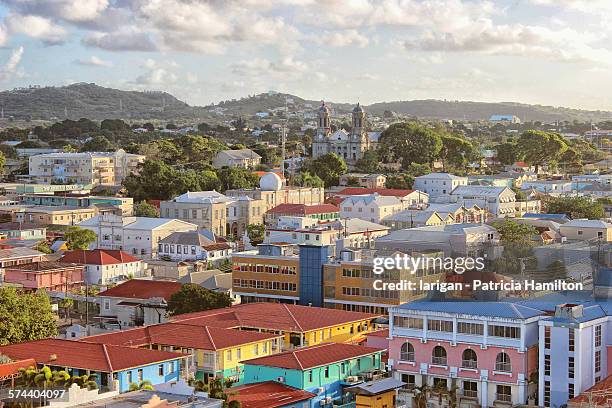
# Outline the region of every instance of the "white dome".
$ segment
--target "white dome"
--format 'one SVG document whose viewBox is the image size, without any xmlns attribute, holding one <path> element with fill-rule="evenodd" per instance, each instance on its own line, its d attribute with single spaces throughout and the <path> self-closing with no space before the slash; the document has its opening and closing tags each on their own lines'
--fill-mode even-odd
<svg viewBox="0 0 612 408">
<path fill-rule="evenodd" d="M 269 172 L 265 174 L 260 178 L 260 189 L 263 191 L 279 191 L 282 187 L 282 180 L 280 176 L 275 173 Z"/>
</svg>

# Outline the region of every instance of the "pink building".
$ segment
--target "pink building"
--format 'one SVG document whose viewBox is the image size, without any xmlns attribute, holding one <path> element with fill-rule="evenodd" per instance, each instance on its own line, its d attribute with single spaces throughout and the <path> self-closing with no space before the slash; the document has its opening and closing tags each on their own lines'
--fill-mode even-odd
<svg viewBox="0 0 612 408">
<path fill-rule="evenodd" d="M 84 265 L 69 263 L 65 263 L 46 261 L 41 261 L 8 267 L 5 269 L 4 282 L 23 287 L 24 289 L 35 291 L 39 289 L 61 292 L 80 287 L 84 281 Z"/>
<path fill-rule="evenodd" d="M 534 375 L 538 366 L 538 321 L 543 312 L 529 307 L 503 302 L 451 302 L 417 301 L 392 308 L 390 315 L 389 365 L 396 378 L 408 384 L 401 396 L 409 405 L 415 394 L 411 389 L 425 385 L 434 391 L 430 394 L 431 402 L 435 407 L 439 401 L 434 389 L 440 387 L 456 391 L 459 407 L 508 407 L 519 404 L 524 404 L 535 397 L 537 380 Z"/>
</svg>

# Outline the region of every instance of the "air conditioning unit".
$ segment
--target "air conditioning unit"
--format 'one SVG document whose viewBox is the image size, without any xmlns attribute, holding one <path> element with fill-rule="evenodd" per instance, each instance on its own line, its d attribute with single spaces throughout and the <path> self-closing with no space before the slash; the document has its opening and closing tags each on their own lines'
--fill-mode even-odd
<svg viewBox="0 0 612 408">
<path fill-rule="evenodd" d="M 285 378 L 284 376 L 280 376 L 277 378 L 277 382 L 283 383 L 285 382 Z"/>
</svg>

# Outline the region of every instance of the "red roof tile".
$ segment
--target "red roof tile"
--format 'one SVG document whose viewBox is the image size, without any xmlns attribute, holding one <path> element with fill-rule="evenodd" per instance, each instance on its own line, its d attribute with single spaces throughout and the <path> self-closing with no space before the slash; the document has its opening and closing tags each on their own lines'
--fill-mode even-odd
<svg viewBox="0 0 612 408">
<path fill-rule="evenodd" d="M 383 351 L 382 349 L 342 343 L 325 343 L 317 345 L 298 349 L 258 358 L 242 361 L 242 363 L 252 365 L 258 365 L 297 370 L 304 370 L 329 364 L 375 353 Z"/>
<path fill-rule="evenodd" d="M 379 337 L 388 338 L 389 336 L 389 329 L 387 328 L 388 329 L 384 329 L 373 332 L 366 334 L 367 337 Z"/>
<path fill-rule="evenodd" d="M 340 211 L 339 208 L 331 204 L 317 204 L 313 205 L 297 204 L 280 204 L 273 208 L 268 211 L 268 213 L 273 214 L 288 214 L 300 216 L 328 213 L 335 213 Z"/>
<path fill-rule="evenodd" d="M 350 187 L 342 190 L 337 193 L 337 195 L 345 196 L 354 195 L 363 195 L 376 193 L 382 196 L 388 196 L 403 197 L 411 193 L 416 190 L 402 189 L 373 188 L 354 187 Z"/>
<path fill-rule="evenodd" d="M 568 406 L 572 407 L 577 406 L 582 406 L 583 404 L 587 404 L 587 406 L 593 407 L 602 406 L 609 407 L 612 400 L 612 374 L 597 383 L 579 395 L 573 398 L 568 401 Z"/>
<path fill-rule="evenodd" d="M 290 404 L 311 399 L 317 395 L 306 391 L 272 381 L 244 385 L 230 388 L 228 392 L 230 396 L 228 401 L 240 401 L 242 408 L 275 408 L 284 407 Z"/>
<path fill-rule="evenodd" d="M 99 296 L 140 299 L 149 299 L 155 297 L 160 297 L 168 301 L 172 295 L 178 291 L 181 288 L 182 284 L 178 282 L 131 279 L 114 287 L 100 293 Z"/>
<path fill-rule="evenodd" d="M 12 378 L 18 374 L 21 368 L 35 367 L 36 363 L 34 359 L 25 359 L 18 361 L 13 361 L 8 363 L 0 364 L 0 380 Z"/>
<path fill-rule="evenodd" d="M 92 343 L 81 341 L 75 341 L 60 339 L 45 339 L 29 342 L 0 346 L 0 353 L 14 359 L 34 359 L 37 363 L 57 366 L 84 369 L 105 372 L 113 372 L 156 363 L 184 357 L 183 354 L 154 350 Z"/>
<path fill-rule="evenodd" d="M 205 326 L 256 328 L 300 332 L 318 329 L 365 320 L 370 320 L 380 316 L 373 314 L 347 311 L 277 303 L 250 303 L 237 305 L 227 308 L 179 315 L 172 317 L 173 321 L 185 324 Z"/>
<path fill-rule="evenodd" d="M 122 251 L 118 250 L 103 250 L 99 249 L 93 250 L 82 250 L 78 249 L 66 253 L 60 258 L 59 262 L 66 262 L 99 265 L 105 265 L 125 263 L 138 262 L 141 260 Z"/>
<path fill-rule="evenodd" d="M 176 323 L 165 323 L 156 325 L 86 337 L 81 340 L 92 343 L 140 347 L 153 344 L 192 348 L 203 350 L 217 350 L 254 342 L 281 337 L 273 334 L 216 327 L 206 327 L 187 325 Z"/>
</svg>

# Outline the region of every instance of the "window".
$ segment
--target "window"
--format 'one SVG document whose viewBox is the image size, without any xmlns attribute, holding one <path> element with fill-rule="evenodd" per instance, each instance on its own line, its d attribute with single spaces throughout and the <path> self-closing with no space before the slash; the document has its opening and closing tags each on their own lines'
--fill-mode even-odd
<svg viewBox="0 0 612 408">
<path fill-rule="evenodd" d="M 544 328 L 544 345 L 545 349 L 550 349 L 551 335 L 551 327 L 547 326 L 546 326 Z"/>
<path fill-rule="evenodd" d="M 574 367 L 575 363 L 574 361 L 574 357 L 569 357 L 568 360 L 568 374 L 569 378 L 574 378 Z"/>
<path fill-rule="evenodd" d="M 509 372 L 513 371 L 512 370 L 510 358 L 505 352 L 502 352 L 497 355 L 496 360 L 496 371 Z"/>
<path fill-rule="evenodd" d="M 104 299 L 104 310 L 110 310 L 110 300 L 108 299 Z"/>
<path fill-rule="evenodd" d="M 453 323 L 452 321 L 440 320 L 428 320 L 428 330 L 434 331 L 445 332 L 452 332 L 453 330 Z"/>
<path fill-rule="evenodd" d="M 463 351 L 462 358 L 462 367 L 465 368 L 473 369 L 477 368 L 477 357 L 476 352 L 472 349 L 467 349 Z"/>
<path fill-rule="evenodd" d="M 127 373 L 127 383 L 130 384 L 132 383 L 132 373 L 133 372 L 129 371 Z"/>
<path fill-rule="evenodd" d="M 329 378 L 330 370 L 329 371 L 329 366 L 327 366 L 326 368 L 325 366 L 324 372 L 324 376 L 325 378 Z"/>
<path fill-rule="evenodd" d="M 164 366 L 165 365 L 162 364 L 158 365 L 158 376 L 164 376 Z"/>
<path fill-rule="evenodd" d="M 474 381 L 463 381 L 463 395 L 466 397 L 473 398 L 477 398 L 478 394 L 478 383 Z"/>
<path fill-rule="evenodd" d="M 405 383 L 406 383 L 405 388 L 413 388 L 415 385 L 415 375 L 409 374 L 401 374 L 401 381 Z"/>
<path fill-rule="evenodd" d="M 170 374 L 174 373 L 174 364 L 175 363 L 171 362 L 169 364 L 168 362 L 168 366 L 167 370 L 168 374 Z"/>
<path fill-rule="evenodd" d="M 137 373 L 138 383 L 142 382 L 143 380 L 143 369 L 138 369 Z"/>
<path fill-rule="evenodd" d="M 545 381 L 544 384 L 544 405 L 546 406 L 550 406 L 550 398 L 551 394 L 550 381 Z"/>
<path fill-rule="evenodd" d="M 226 357 L 227 361 L 232 361 L 232 350 L 228 350 L 226 353 Z"/>
<path fill-rule="evenodd" d="M 432 352 L 432 364 L 446 366 L 447 364 L 447 354 L 445 349 L 441 346 L 435 346 Z"/>
<path fill-rule="evenodd" d="M 597 373 L 601 371 L 601 351 L 599 350 L 595 352 L 595 372 Z"/>
<path fill-rule="evenodd" d="M 512 338 L 516 339 L 520 338 L 520 327 L 501 326 L 495 325 L 489 325 L 488 328 L 488 335 L 493 337 Z"/>
<path fill-rule="evenodd" d="M 568 343 L 569 351 L 572 352 L 575 350 L 575 336 L 574 329 L 570 328 L 569 330 L 568 328 Z"/>
<path fill-rule="evenodd" d="M 236 350 L 236 359 L 239 360 L 241 359 L 241 349 L 239 348 L 237 349 Z"/>
<path fill-rule="evenodd" d="M 574 385 L 575 384 L 571 383 L 569 384 L 568 385 L 568 393 L 570 398 L 574 397 Z"/>
<path fill-rule="evenodd" d="M 496 390 L 496 399 L 499 401 L 507 402 L 511 402 L 512 400 L 511 390 L 511 386 L 507 385 L 497 385 Z"/>
<path fill-rule="evenodd" d="M 402 345 L 400 352 L 400 360 L 403 361 L 407 361 L 414 362 L 415 354 L 414 348 L 412 344 L 408 342 L 407 342 Z"/>
<path fill-rule="evenodd" d="M 471 335 L 483 335 L 483 324 L 476 323 L 458 322 L 458 333 L 466 334 Z"/>
<path fill-rule="evenodd" d="M 602 338 L 602 327 L 603 326 L 599 325 L 595 327 L 595 347 L 599 347 L 601 346 Z"/>
<path fill-rule="evenodd" d="M 309 372 L 308 370 L 308 381 L 311 382 L 313 381 L 313 373 L 311 369 Z"/>
<path fill-rule="evenodd" d="M 259 346 L 260 345 L 256 344 L 254 346 L 254 352 L 253 350 L 254 355 L 258 355 L 259 353 Z"/>
<path fill-rule="evenodd" d="M 551 364 L 550 359 L 550 355 L 546 354 L 544 357 L 544 375 L 546 376 L 550 376 L 550 368 Z"/>
<path fill-rule="evenodd" d="M 407 317 L 394 316 L 394 325 L 397 327 L 413 329 L 422 329 L 423 327 L 423 319 L 419 318 L 415 318 Z"/>
</svg>

